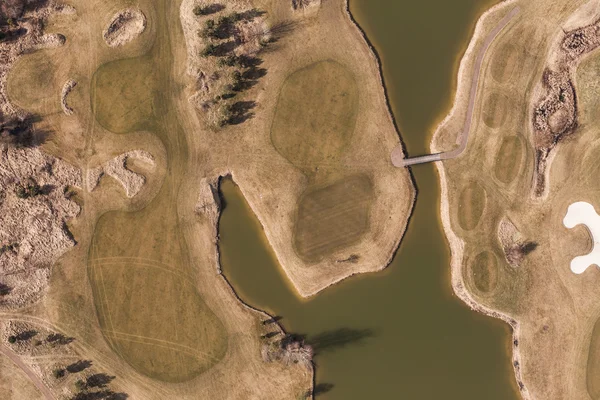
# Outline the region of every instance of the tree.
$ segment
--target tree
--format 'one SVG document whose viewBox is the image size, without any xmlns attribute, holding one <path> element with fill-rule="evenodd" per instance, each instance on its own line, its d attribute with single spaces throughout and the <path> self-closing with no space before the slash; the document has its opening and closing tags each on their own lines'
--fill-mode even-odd
<svg viewBox="0 0 600 400">
<path fill-rule="evenodd" d="M 58 368 L 53 370 L 53 375 L 55 379 L 57 379 L 61 378 L 65 376 L 65 370 L 61 368 Z"/>
<path fill-rule="evenodd" d="M 16 336 L 12 335 L 8 337 L 8 342 L 12 344 L 14 344 L 17 340 Z"/>
</svg>

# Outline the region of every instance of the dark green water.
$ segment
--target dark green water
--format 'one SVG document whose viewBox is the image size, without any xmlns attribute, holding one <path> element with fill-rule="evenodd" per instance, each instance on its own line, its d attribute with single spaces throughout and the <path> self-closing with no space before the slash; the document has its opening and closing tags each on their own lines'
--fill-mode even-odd
<svg viewBox="0 0 600 400">
<path fill-rule="evenodd" d="M 452 295 L 450 284 L 449 251 L 438 220 L 439 188 L 433 165 L 423 165 L 413 170 L 419 191 L 417 203 L 407 233 L 393 262 L 384 272 L 351 278 L 308 300 L 299 299 L 284 276 L 257 221 L 238 190 L 230 181 L 221 187 L 227 204 L 220 222 L 222 263 L 224 271 L 241 297 L 251 305 L 283 317 L 281 322 L 287 331 L 306 335 L 317 346 L 317 382 L 322 391 L 318 399 L 381 399 L 518 400 L 509 358 L 510 330 L 503 323 L 471 311 Z M 377 49 L 383 61 L 384 77 L 395 115 L 410 155 L 426 152 L 433 127 L 449 108 L 458 62 L 467 45 L 477 18 L 494 1 L 442 0 L 423 2 L 391 0 L 351 0 L 351 11 Z"/>
</svg>

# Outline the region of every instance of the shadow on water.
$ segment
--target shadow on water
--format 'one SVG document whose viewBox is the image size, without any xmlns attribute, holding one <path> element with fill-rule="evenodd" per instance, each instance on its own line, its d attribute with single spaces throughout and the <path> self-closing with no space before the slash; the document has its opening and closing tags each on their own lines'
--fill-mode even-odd
<svg viewBox="0 0 600 400">
<path fill-rule="evenodd" d="M 432 164 L 413 168 L 414 178 L 419 188 L 418 199 L 408 229 L 397 254 L 389 267 L 381 273 L 355 276 L 308 299 L 300 298 L 279 265 L 259 223 L 236 186 L 229 180 L 223 180 L 221 187 L 227 206 L 220 219 L 220 252 L 223 271 L 241 298 L 253 306 L 275 316 L 288 332 L 300 332 L 306 341 L 315 347 L 316 381 L 315 393 L 319 400 L 407 399 L 414 400 L 519 400 L 510 360 L 511 337 L 508 325 L 470 310 L 453 295 L 450 284 L 449 248 L 440 226 L 438 177 Z M 354 16 L 364 29 L 382 57 L 384 77 L 395 114 L 409 154 L 426 153 L 431 132 L 436 122 L 449 108 L 458 60 L 465 49 L 478 17 L 494 0 L 467 0 L 424 2 L 401 2 L 394 0 L 351 0 L 350 5 Z M 407 63 L 406 54 L 413 55 Z"/>
<path fill-rule="evenodd" d="M 352 345 L 358 345 L 363 344 L 367 338 L 374 336 L 374 332 L 370 329 L 359 329 L 342 328 L 331 331 L 328 331 L 307 337 L 306 342 L 307 344 L 311 345 L 316 355 L 320 354 L 327 351 L 334 351 Z"/>
</svg>

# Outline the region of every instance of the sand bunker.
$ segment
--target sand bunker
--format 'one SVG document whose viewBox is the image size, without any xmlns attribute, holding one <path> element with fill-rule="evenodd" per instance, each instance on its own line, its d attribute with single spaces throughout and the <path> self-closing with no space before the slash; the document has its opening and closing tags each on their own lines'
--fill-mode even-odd
<svg viewBox="0 0 600 400">
<path fill-rule="evenodd" d="M 68 105 L 67 100 L 66 101 L 68 95 L 77 84 L 77 82 L 71 79 L 69 79 L 63 86 L 63 88 L 61 92 L 61 106 L 62 108 L 64 113 L 69 116 L 73 114 L 74 110 Z"/>
<path fill-rule="evenodd" d="M 131 198 L 137 195 L 144 185 L 146 180 L 144 176 L 134 172 L 127 168 L 127 163 L 130 158 L 138 159 L 154 167 L 155 165 L 154 157 L 148 152 L 140 150 L 134 150 L 120 155 L 105 163 L 95 168 L 88 170 L 87 177 L 87 188 L 89 192 L 93 191 L 98 184 L 102 176 L 106 174 L 118 181 L 125 189 L 127 197 Z"/>
<path fill-rule="evenodd" d="M 103 37 L 108 46 L 113 47 L 121 46 L 130 42 L 142 34 L 146 27 L 146 18 L 142 11 L 138 9 L 126 9 L 117 13 L 103 32 Z"/>
<path fill-rule="evenodd" d="M 589 254 L 573 258 L 570 265 L 572 272 L 579 274 L 583 273 L 589 266 L 594 264 L 600 267 L 600 217 L 593 206 L 586 202 L 577 202 L 570 205 L 563 220 L 564 227 L 573 228 L 580 224 L 586 225 L 594 241 L 593 249 Z"/>
</svg>

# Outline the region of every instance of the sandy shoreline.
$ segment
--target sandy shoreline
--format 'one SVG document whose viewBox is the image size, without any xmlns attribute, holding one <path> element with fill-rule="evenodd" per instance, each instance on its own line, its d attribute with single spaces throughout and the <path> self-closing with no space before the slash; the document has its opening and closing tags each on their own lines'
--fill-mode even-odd
<svg viewBox="0 0 600 400">
<path fill-rule="evenodd" d="M 464 242 L 456 236 L 451 227 L 448 194 L 448 184 L 443 163 L 436 163 L 436 167 L 439 174 L 441 195 L 440 206 L 440 213 L 443 229 L 448 241 L 451 252 L 451 282 L 454 293 L 473 310 L 492 317 L 500 319 L 510 325 L 513 331 L 512 340 L 512 363 L 515 376 L 523 400 L 531 400 L 531 397 L 522 379 L 520 368 L 522 364 L 522 357 L 518 347 L 520 328 L 519 323 L 511 317 L 498 311 L 480 304 L 476 302 L 466 289 L 461 271 L 463 265 L 464 247 Z M 470 80 L 471 76 L 468 70 L 474 62 L 475 51 L 478 46 L 485 36 L 490 27 L 483 27 L 484 21 L 497 12 L 508 12 L 515 1 L 509 0 L 496 5 L 484 12 L 477 21 L 476 27 L 467 49 L 461 60 L 458 71 L 458 80 L 451 110 L 448 114 L 438 125 L 430 142 L 431 151 L 439 151 L 435 146 L 435 141 L 441 133 L 442 129 L 456 114 L 461 112 L 460 108 L 462 103 L 468 100 Z"/>
</svg>

